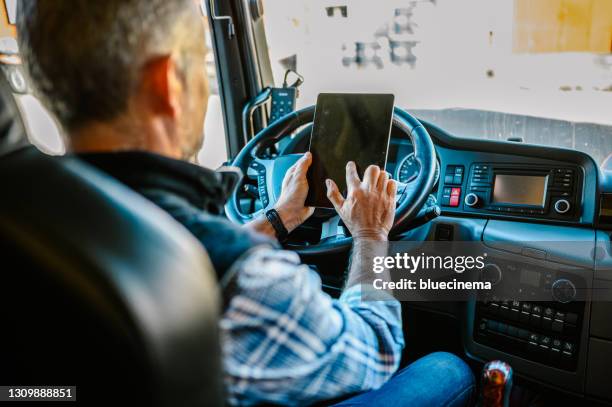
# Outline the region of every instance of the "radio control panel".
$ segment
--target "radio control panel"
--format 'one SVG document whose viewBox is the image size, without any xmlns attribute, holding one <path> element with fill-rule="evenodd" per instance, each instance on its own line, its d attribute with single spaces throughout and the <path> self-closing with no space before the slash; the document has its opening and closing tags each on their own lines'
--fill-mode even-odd
<svg viewBox="0 0 612 407">
<path fill-rule="evenodd" d="M 471 212 L 528 217 L 538 217 L 556 220 L 574 220 L 579 218 L 581 205 L 580 200 L 583 176 L 581 168 L 576 166 L 553 167 L 537 165 L 529 166 L 510 164 L 481 162 L 472 164 L 466 169 L 461 165 L 447 165 L 442 195 L 442 206 L 461 208 L 467 212 Z"/>
</svg>

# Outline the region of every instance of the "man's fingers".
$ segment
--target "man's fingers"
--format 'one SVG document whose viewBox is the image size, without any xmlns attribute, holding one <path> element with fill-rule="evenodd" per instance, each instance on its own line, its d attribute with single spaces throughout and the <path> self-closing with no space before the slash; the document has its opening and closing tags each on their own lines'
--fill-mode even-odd
<svg viewBox="0 0 612 407">
<path fill-rule="evenodd" d="M 307 152 L 299 159 L 287 170 L 286 177 L 290 175 L 294 175 L 298 177 L 304 176 L 307 172 L 308 168 L 312 161 L 312 156 L 310 152 Z"/>
<path fill-rule="evenodd" d="M 389 179 L 387 182 L 386 187 L 386 191 L 389 196 L 394 199 L 395 199 L 397 191 L 397 183 L 394 181 L 396 180 Z"/>
<path fill-rule="evenodd" d="M 312 155 L 310 152 L 306 152 L 296 163 L 293 167 L 295 168 L 295 174 L 300 177 L 306 175 L 308 169 L 312 162 Z"/>
<path fill-rule="evenodd" d="M 385 171 L 381 171 L 378 178 L 377 182 L 376 187 L 378 191 L 383 192 L 388 180 L 389 180 L 389 174 Z"/>
<path fill-rule="evenodd" d="M 282 187 L 284 190 L 287 186 L 288 185 L 293 182 L 293 178 L 295 171 L 295 165 L 289 168 L 285 174 L 283 179 L 283 183 Z"/>
<path fill-rule="evenodd" d="M 338 213 L 344 202 L 344 199 L 339 191 L 337 186 L 333 180 L 327 178 L 326 182 L 327 192 L 327 196 L 330 201 L 336 210 Z"/>
<path fill-rule="evenodd" d="M 347 163 L 346 170 L 346 182 L 348 190 L 350 191 L 350 190 L 358 187 L 360 183 L 360 180 L 357 171 L 356 166 L 354 162 L 351 161 Z"/>
<path fill-rule="evenodd" d="M 369 165 L 364 174 L 364 184 L 369 188 L 376 188 L 378 180 L 378 178 L 380 174 L 380 169 L 379 167 L 374 165 Z"/>
</svg>

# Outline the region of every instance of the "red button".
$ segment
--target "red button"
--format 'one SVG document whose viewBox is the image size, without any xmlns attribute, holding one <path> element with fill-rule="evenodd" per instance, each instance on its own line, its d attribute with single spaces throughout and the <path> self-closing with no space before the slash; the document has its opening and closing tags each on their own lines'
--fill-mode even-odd
<svg viewBox="0 0 612 407">
<path fill-rule="evenodd" d="M 459 196 L 457 195 L 451 195 L 450 199 L 449 204 L 451 207 L 458 207 L 459 205 Z"/>
<path fill-rule="evenodd" d="M 461 188 L 452 188 L 451 191 L 451 197 L 455 196 L 459 197 L 461 194 Z"/>
</svg>

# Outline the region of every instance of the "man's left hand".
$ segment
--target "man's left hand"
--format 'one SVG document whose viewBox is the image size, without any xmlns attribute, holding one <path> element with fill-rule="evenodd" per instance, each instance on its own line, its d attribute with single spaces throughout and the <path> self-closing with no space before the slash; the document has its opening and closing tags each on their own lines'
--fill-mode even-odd
<svg viewBox="0 0 612 407">
<path fill-rule="evenodd" d="M 308 151 L 289 169 L 284 178 L 280 196 L 275 206 L 286 229 L 291 232 L 307 220 L 314 213 L 314 208 L 305 206 L 305 201 L 308 193 L 309 187 L 307 179 L 307 171 L 312 162 L 312 154 Z"/>
</svg>

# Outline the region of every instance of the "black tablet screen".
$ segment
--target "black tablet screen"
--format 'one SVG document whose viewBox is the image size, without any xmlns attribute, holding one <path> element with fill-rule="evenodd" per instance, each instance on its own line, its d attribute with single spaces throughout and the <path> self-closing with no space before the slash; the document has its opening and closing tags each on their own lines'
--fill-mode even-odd
<svg viewBox="0 0 612 407">
<path fill-rule="evenodd" d="M 317 207 L 333 207 L 326 195 L 325 179 L 329 178 L 335 181 L 343 195 L 346 196 L 345 168 L 348 161 L 355 161 L 361 179 L 366 168 L 374 163 L 384 170 L 386 163 L 395 96 L 387 94 L 320 94 L 317 103 L 310 145 L 310 150 L 313 156 L 313 162 L 308 172 L 309 192 L 306 205 Z"/>
</svg>

